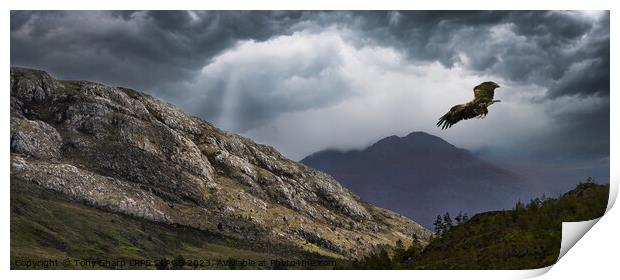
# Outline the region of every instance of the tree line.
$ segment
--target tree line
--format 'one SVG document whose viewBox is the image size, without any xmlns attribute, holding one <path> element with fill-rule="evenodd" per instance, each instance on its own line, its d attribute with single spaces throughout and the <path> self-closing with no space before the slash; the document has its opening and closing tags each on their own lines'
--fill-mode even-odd
<svg viewBox="0 0 620 280">
<path fill-rule="evenodd" d="M 467 213 L 463 213 L 459 211 L 453 222 L 449 212 L 445 212 L 443 216 L 438 214 L 433 224 L 434 230 L 435 235 L 440 236 L 444 234 L 450 230 L 454 227 L 462 224 L 468 221 L 469 217 Z"/>
</svg>

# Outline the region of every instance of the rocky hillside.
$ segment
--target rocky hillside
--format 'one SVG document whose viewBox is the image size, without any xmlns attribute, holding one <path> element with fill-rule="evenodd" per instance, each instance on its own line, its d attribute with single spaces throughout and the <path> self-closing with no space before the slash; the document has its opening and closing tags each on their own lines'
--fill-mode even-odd
<svg viewBox="0 0 620 280">
<path fill-rule="evenodd" d="M 292 246 L 334 257 L 354 257 L 364 255 L 376 245 L 385 244 L 393 245 L 399 238 L 408 244 L 414 233 L 425 241 L 430 238 L 431 232 L 401 215 L 368 204 L 342 186 L 330 176 L 285 158 L 272 147 L 261 145 L 241 136 L 225 132 L 198 118 L 190 116 L 173 106 L 131 89 L 111 87 L 87 81 L 60 81 L 41 71 L 11 67 L 10 117 L 11 177 L 61 195 L 74 201 L 102 210 L 153 222 L 187 227 L 224 236 Z"/>
<path fill-rule="evenodd" d="M 431 227 L 436 215 L 448 212 L 456 213 L 462 211 L 472 214 L 480 212 L 511 207 L 518 198 L 521 191 L 518 187 L 520 180 L 516 175 L 479 159 L 467 150 L 459 148 L 438 137 L 422 132 L 414 132 L 403 137 L 393 136 L 387 137 L 362 150 L 344 151 L 329 150 L 318 152 L 303 159 L 302 163 L 331 175 L 366 201 L 405 215 L 427 227 Z"/>
</svg>

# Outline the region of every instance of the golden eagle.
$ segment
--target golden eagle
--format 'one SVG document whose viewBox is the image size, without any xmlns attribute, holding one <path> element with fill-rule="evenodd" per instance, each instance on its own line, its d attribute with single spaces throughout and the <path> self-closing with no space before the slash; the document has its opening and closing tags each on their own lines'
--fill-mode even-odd
<svg viewBox="0 0 620 280">
<path fill-rule="evenodd" d="M 493 104 L 501 100 L 493 100 L 494 96 L 494 89 L 501 87 L 493 81 L 487 81 L 489 82 L 484 82 L 474 87 L 474 99 L 468 103 L 456 105 L 450 109 L 448 113 L 439 118 L 437 125 L 439 127 L 443 130 L 452 126 L 462 120 L 470 119 L 475 117 L 480 118 L 484 118 L 488 113 L 488 107 Z"/>
</svg>

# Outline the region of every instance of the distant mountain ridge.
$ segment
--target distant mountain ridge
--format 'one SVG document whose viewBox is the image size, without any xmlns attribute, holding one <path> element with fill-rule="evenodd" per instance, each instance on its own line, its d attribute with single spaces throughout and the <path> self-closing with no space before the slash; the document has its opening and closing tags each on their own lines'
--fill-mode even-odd
<svg viewBox="0 0 620 280">
<path fill-rule="evenodd" d="M 509 207 L 518 195 L 517 184 L 521 181 L 517 175 L 479 159 L 469 151 L 459 148 L 436 136 L 423 132 L 413 132 L 403 137 L 393 136 L 387 137 L 362 150 L 344 151 L 326 150 L 315 153 L 301 160 L 302 163 L 327 173 L 365 200 L 398 212 L 430 227 L 435 216 L 446 211 L 454 212 L 463 211 L 472 213 Z"/>
</svg>

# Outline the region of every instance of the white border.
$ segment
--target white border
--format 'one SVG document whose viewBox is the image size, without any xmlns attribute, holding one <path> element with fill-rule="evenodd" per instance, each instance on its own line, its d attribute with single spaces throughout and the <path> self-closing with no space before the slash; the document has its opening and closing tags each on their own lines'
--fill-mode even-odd
<svg viewBox="0 0 620 280">
<path fill-rule="evenodd" d="M 168 279 L 172 277 L 190 277 L 220 279 L 227 278 L 264 279 L 310 279 L 314 280 L 318 277 L 352 277 L 364 279 L 374 279 L 388 277 L 396 279 L 414 278 L 423 279 L 513 279 L 536 276 L 548 271 L 548 268 L 528 271 L 333 271 L 248 271 L 242 272 L 214 271 L 207 273 L 203 271 L 149 272 L 123 271 L 100 271 L 96 272 L 72 271 L 39 271 L 33 272 L 9 271 L 9 217 L 8 213 L 9 189 L 9 93 L 5 91 L 9 88 L 10 42 L 9 37 L 10 14 L 9 10 L 80 9 L 90 10 L 123 9 L 203 9 L 224 10 L 231 9 L 252 10 L 284 10 L 289 9 L 328 10 L 363 10 L 370 9 L 393 10 L 473 9 L 486 10 L 553 10 L 564 9 L 587 10 L 611 10 L 611 49 L 617 49 L 618 25 L 614 17 L 616 11 L 612 1 L 595 0 L 583 1 L 574 0 L 560 1 L 527 0 L 515 1 L 479 0 L 458 1 L 434 0 L 433 1 L 361 0 L 348 2 L 344 1 L 317 0 L 304 2 L 285 0 L 231 0 L 203 3 L 193 0 L 164 1 L 157 3 L 150 1 L 129 1 L 111 0 L 98 2 L 70 0 L 38 1 L 29 1 L 3 1 L 2 26 L 1 31 L 5 42 L 1 47 L 3 51 L 2 86 L 5 92 L 0 99 L 2 111 L 2 136 L 6 143 L 0 149 L 5 160 L 0 164 L 2 171 L 4 212 L 2 216 L 2 225 L 0 249 L 1 254 L 0 261 L 5 279 L 25 278 L 48 279 L 103 279 L 108 280 L 112 277 L 153 277 L 157 279 Z M 611 171 L 612 199 L 609 204 L 608 213 L 555 266 L 551 271 L 543 276 L 544 279 L 572 279 L 599 276 L 594 279 L 604 279 L 615 278 L 619 246 L 617 240 L 620 227 L 620 214 L 617 209 L 609 209 L 615 200 L 618 190 L 618 146 L 611 145 Z M 611 143 L 619 143 L 618 132 L 618 101 L 617 94 L 618 86 L 612 78 L 611 93 Z M 616 56 L 611 53 L 611 76 L 614 78 L 618 64 Z"/>
</svg>

